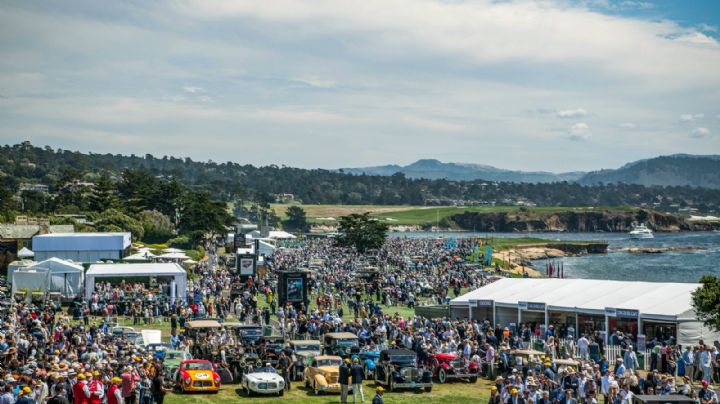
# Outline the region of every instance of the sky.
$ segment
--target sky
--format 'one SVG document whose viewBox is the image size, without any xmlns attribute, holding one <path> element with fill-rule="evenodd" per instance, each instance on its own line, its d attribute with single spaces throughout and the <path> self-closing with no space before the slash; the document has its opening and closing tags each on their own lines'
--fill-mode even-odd
<svg viewBox="0 0 720 404">
<path fill-rule="evenodd" d="M 0 144 L 13 144 L 28 140 L 37 145 L 85 152 L 187 157 L 197 160 L 317 168 L 360 167 L 392 163 L 405 165 L 421 158 L 492 165 L 508 169 L 563 172 L 618 167 L 629 161 L 674 153 L 720 154 L 720 0 L 549 0 L 545 1 L 433 0 L 288 0 L 78 1 L 0 1 Z"/>
</svg>

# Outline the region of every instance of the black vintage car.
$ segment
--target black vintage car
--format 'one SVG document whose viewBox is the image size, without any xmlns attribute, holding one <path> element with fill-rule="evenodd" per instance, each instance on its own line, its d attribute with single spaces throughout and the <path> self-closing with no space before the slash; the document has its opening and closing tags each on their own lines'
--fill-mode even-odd
<svg viewBox="0 0 720 404">
<path fill-rule="evenodd" d="M 389 391 L 393 391 L 399 388 L 423 389 L 427 392 L 432 391 L 432 372 L 423 368 L 417 367 L 417 357 L 414 351 L 402 349 L 382 350 L 375 372 L 375 384 L 388 386 Z"/>
<path fill-rule="evenodd" d="M 285 341 L 283 337 L 279 336 L 269 336 L 263 337 L 257 342 L 257 350 L 261 360 L 265 363 L 269 363 L 274 367 L 277 363 L 279 355 L 285 346 Z"/>
<path fill-rule="evenodd" d="M 235 323 L 224 323 L 223 328 L 231 331 L 235 334 L 242 346 L 254 345 L 261 339 L 263 335 L 263 331 L 262 326 L 257 324 Z"/>
</svg>

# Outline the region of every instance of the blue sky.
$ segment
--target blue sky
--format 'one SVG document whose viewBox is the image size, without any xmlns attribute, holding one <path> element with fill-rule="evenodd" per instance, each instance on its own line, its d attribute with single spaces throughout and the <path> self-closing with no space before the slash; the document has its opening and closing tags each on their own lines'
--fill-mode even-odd
<svg viewBox="0 0 720 404">
<path fill-rule="evenodd" d="M 616 167 L 633 160 L 671 153 L 720 154 L 720 1 L 549 0 L 545 1 L 377 0 L 350 2 L 336 0 L 210 1 L 206 0 L 99 2 L 70 0 L 61 2 L 34 1 L 0 2 L 0 142 L 13 144 L 27 139 L 38 145 L 100 153 L 171 155 L 205 160 L 327 168 L 413 162 L 420 158 L 486 164 L 510 169 L 568 171 Z"/>
</svg>

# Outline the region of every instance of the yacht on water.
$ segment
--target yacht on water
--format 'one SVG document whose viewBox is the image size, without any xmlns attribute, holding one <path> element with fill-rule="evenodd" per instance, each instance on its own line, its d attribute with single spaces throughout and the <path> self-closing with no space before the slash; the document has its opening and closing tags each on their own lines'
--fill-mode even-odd
<svg viewBox="0 0 720 404">
<path fill-rule="evenodd" d="M 640 225 L 633 224 L 630 232 L 629 233 L 630 237 L 636 239 L 650 239 L 654 238 L 652 230 L 648 228 L 642 223 L 638 224 Z"/>
</svg>

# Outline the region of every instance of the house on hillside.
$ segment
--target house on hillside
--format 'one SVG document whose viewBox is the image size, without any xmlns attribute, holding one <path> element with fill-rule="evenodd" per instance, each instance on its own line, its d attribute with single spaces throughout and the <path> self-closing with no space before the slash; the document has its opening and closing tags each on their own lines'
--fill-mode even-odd
<svg viewBox="0 0 720 404">
<path fill-rule="evenodd" d="M 8 264 L 17 258 L 17 253 L 24 248 L 32 250 L 32 238 L 37 235 L 56 233 L 74 233 L 74 225 L 50 225 L 47 219 L 43 219 L 29 218 L 25 216 L 18 216 L 15 223 L 9 224 L 0 224 L 0 270 L 6 269 Z"/>
</svg>

